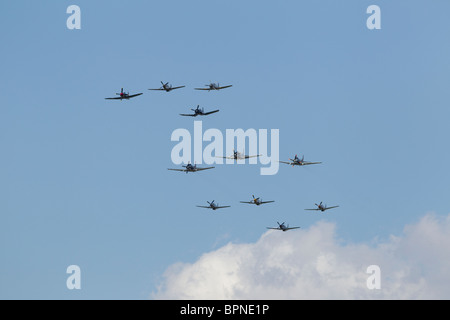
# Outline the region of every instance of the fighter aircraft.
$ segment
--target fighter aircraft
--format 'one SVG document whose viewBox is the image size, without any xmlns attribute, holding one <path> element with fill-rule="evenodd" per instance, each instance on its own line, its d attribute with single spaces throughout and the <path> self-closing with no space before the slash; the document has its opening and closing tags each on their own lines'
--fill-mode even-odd
<svg viewBox="0 0 450 320">
<path fill-rule="evenodd" d="M 182 116 L 187 116 L 196 117 L 200 115 L 200 116 L 204 116 L 209 115 L 220 111 L 218 110 L 216 110 L 208 112 L 204 112 L 204 110 L 202 107 L 200 110 L 199 104 L 196 109 L 192 109 L 190 110 L 194 111 L 194 114 L 179 114 Z"/>
<path fill-rule="evenodd" d="M 289 164 L 289 165 L 293 166 L 293 167 L 297 165 L 298 166 L 310 165 L 315 164 L 319 164 L 323 162 L 310 162 L 304 161 L 304 156 L 302 156 L 302 159 L 299 159 L 297 155 L 295 155 L 294 159 L 288 159 L 292 162 L 278 161 L 281 163 Z"/>
<path fill-rule="evenodd" d="M 251 158 L 258 157 L 262 155 L 251 155 L 253 156 L 246 155 L 237 151 L 233 150 L 233 155 L 231 156 L 221 157 L 217 157 L 220 158 L 228 159 L 241 160 Z"/>
<path fill-rule="evenodd" d="M 214 203 L 214 199 L 212 202 L 207 201 L 207 204 L 208 202 L 209 206 L 197 206 L 197 207 L 210 209 L 215 210 L 223 208 L 227 208 L 231 206 L 219 206 L 219 204 Z"/>
<path fill-rule="evenodd" d="M 188 173 L 190 172 L 194 172 L 206 170 L 211 169 L 216 167 L 198 168 L 197 168 L 196 164 L 193 165 L 189 163 L 185 166 L 183 165 L 182 167 L 186 168 L 184 169 L 171 169 L 169 168 L 168 170 L 184 172 Z"/>
<path fill-rule="evenodd" d="M 271 227 L 267 227 L 267 229 L 280 230 L 284 232 L 289 230 L 301 228 L 299 227 L 289 227 L 289 225 L 286 226 L 284 222 L 281 224 L 278 222 L 277 222 L 279 226 L 280 227 L 275 228 Z"/>
<path fill-rule="evenodd" d="M 121 92 L 119 93 L 117 93 L 115 94 L 120 96 L 118 97 L 106 98 L 104 99 L 111 100 L 120 100 L 122 101 L 124 99 L 128 100 L 129 99 L 143 94 L 144 93 L 140 93 L 131 95 L 127 92 L 126 94 L 123 90 L 123 88 L 121 88 Z"/>
<path fill-rule="evenodd" d="M 257 198 L 256 199 L 254 195 L 251 196 L 253 197 L 252 201 L 247 201 L 249 202 L 244 201 L 240 201 L 240 203 L 253 204 L 257 205 L 258 206 L 262 204 L 271 203 L 276 201 L 262 201 L 259 197 Z"/>
<path fill-rule="evenodd" d="M 321 211 L 323 212 L 330 209 L 340 207 L 338 206 L 327 207 L 326 204 L 324 206 L 321 201 L 320 204 L 314 204 L 318 207 L 314 209 L 306 209 L 304 210 L 317 211 Z"/>
<path fill-rule="evenodd" d="M 168 83 L 170 82 L 163 83 L 161 80 L 162 87 L 161 87 L 157 89 L 147 89 L 149 90 L 160 91 L 164 91 L 169 92 L 173 90 L 185 87 L 186 86 L 171 87 L 173 86 Z"/>
<path fill-rule="evenodd" d="M 221 87 L 219 83 L 211 83 L 207 85 L 204 85 L 208 88 L 193 88 L 196 90 L 205 90 L 209 91 L 214 90 L 219 90 L 227 88 L 232 87 L 232 85 L 223 86 Z"/>
</svg>

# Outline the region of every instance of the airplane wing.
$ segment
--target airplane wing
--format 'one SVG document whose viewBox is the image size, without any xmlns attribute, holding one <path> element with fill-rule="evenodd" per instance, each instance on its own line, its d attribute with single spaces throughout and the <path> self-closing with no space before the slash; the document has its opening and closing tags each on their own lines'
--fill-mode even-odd
<svg viewBox="0 0 450 320">
<path fill-rule="evenodd" d="M 127 96 L 127 98 L 131 98 L 142 95 L 144 93 L 140 93 L 136 94 Z"/>
<path fill-rule="evenodd" d="M 211 88 L 193 88 L 196 90 L 211 90 Z"/>
<path fill-rule="evenodd" d="M 253 204 L 255 203 L 252 201 L 246 202 L 248 201 L 240 201 L 240 203 Z"/>
<path fill-rule="evenodd" d="M 247 155 L 246 154 L 245 159 L 257 157 L 258 157 L 262 155 L 257 155 L 249 156 Z"/>
<path fill-rule="evenodd" d="M 225 208 L 231 207 L 229 206 L 219 206 L 217 207 L 216 208 L 216 209 Z"/>
<path fill-rule="evenodd" d="M 111 100 L 118 100 L 122 98 L 120 97 L 113 97 L 111 98 L 106 98 L 104 99 Z"/>
<path fill-rule="evenodd" d="M 234 157 L 233 156 L 229 156 L 223 157 L 224 156 L 220 157 L 216 156 L 216 158 L 230 159 L 234 159 Z"/>
<path fill-rule="evenodd" d="M 292 162 L 280 161 L 278 162 L 291 165 L 294 164 Z"/>
<path fill-rule="evenodd" d="M 216 167 L 208 167 L 206 168 L 196 168 L 197 171 L 201 171 L 211 169 Z"/>
<path fill-rule="evenodd" d="M 262 204 L 269 203 L 276 202 L 274 201 L 264 201 L 259 204 Z"/>
<path fill-rule="evenodd" d="M 220 111 L 218 110 L 214 110 L 214 111 L 203 113 L 203 115 L 207 115 L 212 114 Z"/>
<path fill-rule="evenodd" d="M 309 165 L 316 164 L 320 164 L 323 162 L 303 162 L 303 165 Z"/>
<path fill-rule="evenodd" d="M 189 116 L 194 117 L 197 115 L 195 114 L 179 114 L 182 116 Z"/>
<path fill-rule="evenodd" d="M 179 86 L 177 87 L 172 87 L 171 90 L 180 89 L 178 88 L 183 88 L 186 86 Z"/>
<path fill-rule="evenodd" d="M 303 209 L 305 210 L 314 211 L 318 211 L 321 209 L 317 208 L 314 208 L 316 209 Z"/>
<path fill-rule="evenodd" d="M 212 207 L 208 206 L 197 206 L 197 207 L 210 209 Z"/>
<path fill-rule="evenodd" d="M 269 227 L 265 227 L 268 229 L 277 230 L 282 230 L 279 228 Z"/>
<path fill-rule="evenodd" d="M 165 91 L 165 89 L 161 88 L 157 88 L 159 89 L 149 89 L 147 90 L 160 91 Z"/>
<path fill-rule="evenodd" d="M 228 85 L 228 86 L 219 87 L 217 88 L 218 90 L 227 88 L 232 87 L 232 85 Z"/>
<path fill-rule="evenodd" d="M 188 170 L 184 169 L 170 169 L 170 168 L 167 170 L 176 171 L 185 172 Z"/>
<path fill-rule="evenodd" d="M 326 210 L 339 207 L 340 206 L 334 206 L 330 207 L 326 207 L 325 210 Z"/>
</svg>

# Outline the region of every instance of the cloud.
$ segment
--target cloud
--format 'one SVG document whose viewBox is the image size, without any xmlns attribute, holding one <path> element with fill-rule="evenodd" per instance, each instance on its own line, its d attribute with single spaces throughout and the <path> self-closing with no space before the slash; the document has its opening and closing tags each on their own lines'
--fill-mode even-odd
<svg viewBox="0 0 450 320">
<path fill-rule="evenodd" d="M 171 266 L 163 274 L 163 281 L 156 292 L 152 293 L 151 298 L 156 299 L 399 299 L 450 299 L 450 231 L 450 215 L 442 217 L 430 213 L 414 224 L 406 226 L 401 236 L 392 236 L 386 241 L 370 246 L 366 244 L 345 244 L 337 238 L 335 224 L 321 221 L 305 230 L 301 229 L 287 232 L 267 231 L 256 243 L 228 244 L 216 250 L 203 254 L 194 264 L 178 263 Z M 369 265 L 378 265 L 380 269 L 381 288 L 370 290 L 367 286 L 367 280 L 372 275 L 366 272 Z"/>
</svg>

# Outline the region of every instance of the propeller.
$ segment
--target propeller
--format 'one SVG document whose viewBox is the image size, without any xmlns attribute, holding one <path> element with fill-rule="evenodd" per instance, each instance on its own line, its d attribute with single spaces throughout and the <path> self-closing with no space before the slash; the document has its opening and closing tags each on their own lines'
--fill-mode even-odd
<svg viewBox="0 0 450 320">
<path fill-rule="evenodd" d="M 278 222 L 277 222 L 280 228 L 282 228 L 283 225 L 284 227 L 285 222 L 281 223 L 281 224 Z"/>
<path fill-rule="evenodd" d="M 191 165 L 189 160 L 187 165 L 182 165 L 182 167 L 186 168 L 186 167 Z"/>
</svg>

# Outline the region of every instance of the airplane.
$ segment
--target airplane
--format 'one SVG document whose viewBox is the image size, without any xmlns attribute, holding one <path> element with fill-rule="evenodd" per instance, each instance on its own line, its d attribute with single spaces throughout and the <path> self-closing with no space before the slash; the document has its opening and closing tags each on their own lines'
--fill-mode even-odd
<svg viewBox="0 0 450 320">
<path fill-rule="evenodd" d="M 184 172 L 188 173 L 190 172 L 194 172 L 206 170 L 211 169 L 216 167 L 198 168 L 197 168 L 196 164 L 193 165 L 189 163 L 185 166 L 181 166 L 185 168 L 186 169 L 171 169 L 169 168 L 168 170 Z"/>
<path fill-rule="evenodd" d="M 319 203 L 321 204 L 314 204 L 318 207 L 314 209 L 306 209 L 304 210 L 317 211 L 321 211 L 323 212 L 330 209 L 340 207 L 338 206 L 327 207 L 327 206 L 322 204 L 322 202 Z"/>
<path fill-rule="evenodd" d="M 241 160 L 251 158 L 258 157 L 262 155 L 254 155 L 250 156 L 248 155 L 244 155 L 244 154 L 237 151 L 233 150 L 233 156 L 219 157 L 217 158 L 232 159 L 237 160 Z"/>
<path fill-rule="evenodd" d="M 173 86 L 168 83 L 170 82 L 163 83 L 161 80 L 162 87 L 161 87 L 158 89 L 147 89 L 149 90 L 160 91 L 164 91 L 169 92 L 173 90 L 185 87 L 186 86 L 171 87 Z"/>
<path fill-rule="evenodd" d="M 129 95 L 129 93 L 125 93 L 123 90 L 123 88 L 121 88 L 121 92 L 120 93 L 116 93 L 116 95 L 119 95 L 119 97 L 107 98 L 104 99 L 111 100 L 119 100 L 120 98 L 121 102 L 123 99 L 129 100 L 128 99 L 144 94 L 142 93 L 135 94 L 133 95 Z"/>
<path fill-rule="evenodd" d="M 291 165 L 293 167 L 297 165 L 300 166 L 316 164 L 320 164 L 323 162 L 310 162 L 304 161 L 304 155 L 300 160 L 297 155 L 295 155 L 294 159 L 288 159 L 292 162 L 278 161 L 281 163 L 283 163 Z"/>
<path fill-rule="evenodd" d="M 187 116 L 196 117 L 200 115 L 200 116 L 204 116 L 209 115 L 214 113 L 219 112 L 219 110 L 215 110 L 210 112 L 204 112 L 204 110 L 202 107 L 200 110 L 199 104 L 196 109 L 190 109 L 195 112 L 193 113 L 195 114 L 179 114 L 182 116 Z"/>
<path fill-rule="evenodd" d="M 197 207 L 210 209 L 215 210 L 223 208 L 227 208 L 231 206 L 219 206 L 219 204 L 215 204 L 213 199 L 213 201 L 211 202 L 207 201 L 207 204 L 208 202 L 209 206 L 197 206 Z"/>
<path fill-rule="evenodd" d="M 239 201 L 242 203 L 250 204 L 254 204 L 258 206 L 262 204 L 271 203 L 276 201 L 261 201 L 261 199 L 259 197 L 257 198 L 256 199 L 254 195 L 251 196 L 253 197 L 252 201 L 247 201 L 249 202 L 243 201 Z"/>
<path fill-rule="evenodd" d="M 208 85 L 204 85 L 208 88 L 193 88 L 196 90 L 208 90 L 206 91 L 215 90 L 219 90 L 227 88 L 232 87 L 232 85 L 223 86 L 221 87 L 219 83 L 211 83 Z"/>
<path fill-rule="evenodd" d="M 267 229 L 280 230 L 284 232 L 289 230 L 301 228 L 299 227 L 289 227 L 289 225 L 286 226 L 284 222 L 281 224 L 278 222 L 277 222 L 279 226 L 280 227 L 275 228 L 271 227 L 267 227 Z"/>
</svg>

